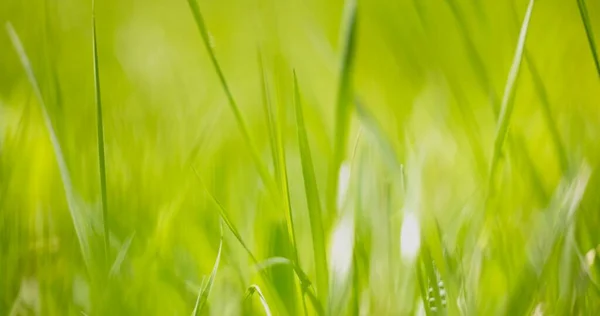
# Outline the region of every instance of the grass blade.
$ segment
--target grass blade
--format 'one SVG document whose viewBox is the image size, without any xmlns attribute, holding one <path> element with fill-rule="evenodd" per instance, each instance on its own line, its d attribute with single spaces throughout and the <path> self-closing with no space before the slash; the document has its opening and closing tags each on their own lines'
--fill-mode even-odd
<svg viewBox="0 0 600 316">
<path fill-rule="evenodd" d="M 335 214 L 336 202 L 336 195 L 338 183 L 338 174 L 346 153 L 347 143 L 350 121 L 353 95 L 351 78 L 355 54 L 357 21 L 357 5 L 356 0 L 346 0 L 345 7 L 346 18 L 343 22 L 342 31 L 342 56 L 335 114 L 334 149 L 332 165 L 330 169 L 327 208 L 328 214 Z"/>
<path fill-rule="evenodd" d="M 254 263 L 258 262 L 256 258 L 252 252 L 244 241 L 236 228 L 230 219 L 222 205 L 210 191 L 205 185 L 196 169 L 193 166 L 192 168 L 203 189 L 208 195 L 213 202 L 217 207 L 220 216 L 223 221 L 241 245 L 246 251 Z"/>
<path fill-rule="evenodd" d="M 272 315 L 268 304 L 258 285 L 251 285 L 248 289 L 245 296 L 244 301 L 250 300 L 254 293 L 257 293 L 264 309 L 265 313 L 266 316 L 270 316 Z"/>
<path fill-rule="evenodd" d="M 513 108 L 514 106 L 515 84 L 518 77 L 523 56 L 523 52 L 527 36 L 528 28 L 533 8 L 534 0 L 530 0 L 521 28 L 517 45 L 513 60 L 504 91 L 501 104 L 498 126 L 495 138 L 493 152 L 490 166 L 489 177 L 489 189 L 491 189 L 494 179 L 494 174 L 502 152 L 502 148 L 507 135 Z"/>
<path fill-rule="evenodd" d="M 32 87 L 34 94 L 38 101 L 42 113 L 43 119 L 51 141 L 66 197 L 68 207 L 78 240 L 83 260 L 87 268 L 90 269 L 91 259 L 91 252 L 89 244 L 87 229 L 87 224 L 84 219 L 78 211 L 76 199 L 67 165 L 57 136 L 51 120 L 47 111 L 47 107 L 42 95 L 39 85 L 28 57 L 18 35 L 10 22 L 6 22 L 6 29 L 15 50 L 26 73 L 28 79 Z"/>
<path fill-rule="evenodd" d="M 213 268 L 208 280 L 205 285 L 200 291 L 198 295 L 194 309 L 191 316 L 197 316 L 203 309 L 208 299 L 208 295 L 209 295 L 217 273 L 220 261 L 222 251 L 223 243 L 223 226 L 221 220 L 220 228 L 221 234 L 220 238 L 220 242 L 217 254 Z"/>
<path fill-rule="evenodd" d="M 380 148 L 382 155 L 390 170 L 398 174 L 401 174 L 401 167 L 398 156 L 389 139 L 386 135 L 377 119 L 367 109 L 358 99 L 354 102 L 357 114 L 362 126 L 373 136 Z"/>
<path fill-rule="evenodd" d="M 273 190 L 273 183 L 267 169 L 260 159 L 260 156 L 252 141 L 247 127 L 240 110 L 235 100 L 216 57 L 210 41 L 208 32 L 201 12 L 196 0 L 187 0 L 202 38 L 205 47 L 209 55 L 212 64 L 219 78 L 220 83 L 226 95 L 229 105 L 233 112 L 235 119 L 245 141 L 251 152 L 252 158 L 257 167 L 260 176 L 266 187 Z"/>
<path fill-rule="evenodd" d="M 275 122 L 275 117 L 274 110 L 270 101 L 270 94 L 263 62 L 262 55 L 259 50 L 258 54 L 258 58 L 259 68 L 261 76 L 261 85 L 263 97 L 263 108 L 267 125 L 271 150 L 272 157 L 274 166 L 275 176 L 276 180 L 280 177 L 279 173 L 277 149 L 276 131 Z"/>
<path fill-rule="evenodd" d="M 95 98 L 97 113 L 97 134 L 98 156 L 100 179 L 101 196 L 102 216 L 104 235 L 104 243 L 105 259 L 107 264 L 110 256 L 109 249 L 109 231 L 107 203 L 106 175 L 105 158 L 104 135 L 104 130 L 102 109 L 100 83 L 98 62 L 97 43 L 96 21 L 95 12 L 95 0 L 92 3 L 92 34 L 93 56 L 94 78 Z"/>
<path fill-rule="evenodd" d="M 577 0 L 578 7 L 581 18 L 585 28 L 587 38 L 592 55 L 598 76 L 600 77 L 600 61 L 598 56 L 597 45 L 596 47 L 593 31 L 591 22 L 585 1 L 586 0 Z"/>
<path fill-rule="evenodd" d="M 192 168 L 204 191 L 208 194 L 210 198 L 217 207 L 221 218 L 230 231 L 231 231 L 236 239 L 244 249 L 246 251 L 252 262 L 256 267 L 260 267 L 261 265 L 254 254 L 243 240 L 237 229 L 232 222 L 223 206 L 210 191 L 205 185 L 202 179 L 196 169 L 193 166 Z M 287 259 L 291 263 L 294 271 L 300 282 L 303 289 L 304 293 L 308 295 L 312 303 L 320 316 L 322 313 L 322 308 L 318 300 L 311 290 L 311 284 L 305 272 L 294 262 Z M 265 281 L 269 280 L 268 276 L 262 270 L 257 268 L 261 272 L 261 276 Z M 284 263 L 286 263 L 284 259 Z"/>
<path fill-rule="evenodd" d="M 306 128 L 304 121 L 303 112 L 299 89 L 296 75 L 294 72 L 295 101 L 298 137 L 304 182 L 310 222 L 312 237 L 317 283 L 317 292 L 322 303 L 325 303 L 328 291 L 328 282 L 327 263 L 325 245 L 325 240 L 322 219 L 321 201 L 320 201 L 310 147 L 308 140 Z"/>
<path fill-rule="evenodd" d="M 131 243 L 135 235 L 135 231 L 130 237 L 125 240 L 112 265 L 109 272 L 109 276 L 113 277 L 117 275 L 119 273 L 120 269 L 121 266 L 128 252 L 131 245 Z"/>
</svg>

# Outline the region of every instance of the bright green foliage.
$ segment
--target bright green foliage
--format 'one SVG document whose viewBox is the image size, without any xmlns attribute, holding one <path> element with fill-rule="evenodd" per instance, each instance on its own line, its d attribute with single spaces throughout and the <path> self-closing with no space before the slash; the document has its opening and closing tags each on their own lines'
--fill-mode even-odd
<svg viewBox="0 0 600 316">
<path fill-rule="evenodd" d="M 600 5 L 590 0 L 463 1 L 459 0 L 262 0 L 92 1 L 0 0 L 0 277 L 0 315 L 600 315 L 600 105 L 599 60 Z"/>
</svg>

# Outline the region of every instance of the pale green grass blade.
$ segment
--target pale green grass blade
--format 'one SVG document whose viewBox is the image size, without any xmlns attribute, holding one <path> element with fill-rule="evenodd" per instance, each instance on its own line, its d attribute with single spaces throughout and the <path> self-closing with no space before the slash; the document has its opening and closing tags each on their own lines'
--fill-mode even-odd
<svg viewBox="0 0 600 316">
<path fill-rule="evenodd" d="M 357 5 L 356 0 L 347 0 L 345 3 L 345 19 L 343 19 L 342 32 L 342 53 L 340 73 L 335 111 L 335 123 L 333 153 L 333 158 L 330 170 L 327 204 L 327 214 L 335 214 L 336 202 L 336 195 L 338 183 L 338 175 L 341 165 L 345 158 L 346 152 L 351 114 L 353 93 L 352 84 L 352 74 L 356 47 L 357 15 Z"/>
<path fill-rule="evenodd" d="M 303 111 L 297 78 L 294 72 L 295 102 L 298 137 L 304 182 L 312 236 L 314 257 L 317 282 L 317 293 L 323 305 L 326 301 L 328 290 L 328 283 L 327 262 L 325 244 L 325 236 L 323 228 L 321 202 L 319 195 L 310 146 L 308 140 L 306 128 L 304 121 Z"/>
<path fill-rule="evenodd" d="M 131 244 L 132 241 L 135 236 L 135 232 L 128 238 L 127 238 L 121 247 L 109 271 L 109 275 L 110 277 L 114 277 L 119 274 L 120 270 L 120 268 L 130 248 Z"/>
<path fill-rule="evenodd" d="M 218 200 L 206 186 L 200 175 L 194 167 L 192 168 L 196 176 L 199 181 L 204 192 L 206 192 L 212 201 L 217 207 L 219 214 L 223 221 L 241 245 L 246 251 L 254 263 L 258 262 L 256 258 L 250 249 L 244 241 L 236 228 L 230 219 L 226 211 L 222 205 Z"/>
<path fill-rule="evenodd" d="M 89 270 L 91 263 L 91 253 L 90 244 L 88 238 L 88 224 L 79 211 L 77 205 L 76 196 L 72 184 L 68 168 L 57 136 L 51 120 L 37 80 L 30 62 L 19 37 L 11 24 L 7 21 L 6 26 L 8 35 L 24 69 L 40 106 L 43 119 L 51 141 L 66 197 L 68 207 L 77 237 L 83 260 Z"/>
<path fill-rule="evenodd" d="M 578 7 L 581 18 L 585 28 L 586 35 L 592 55 L 598 76 L 600 77 L 600 62 L 599 57 L 592 26 L 587 7 L 585 0 L 577 0 Z"/>
<path fill-rule="evenodd" d="M 266 316 L 272 316 L 271 311 L 267 302 L 258 285 L 251 285 L 248 289 L 245 296 L 244 301 L 250 300 L 254 293 L 257 293 L 264 310 Z"/>
<path fill-rule="evenodd" d="M 271 257 L 259 263 L 256 263 L 254 266 L 255 271 L 262 272 L 262 271 L 278 265 L 287 265 L 292 267 L 301 283 L 303 290 L 303 294 L 308 296 L 315 310 L 318 315 L 324 315 L 323 306 L 315 294 L 312 288 L 312 285 L 306 274 L 302 271 L 300 267 L 290 260 L 286 258 L 282 257 Z"/>
<path fill-rule="evenodd" d="M 274 110 L 271 101 L 270 96 L 270 92 L 264 67 L 263 59 L 262 55 L 259 50 L 258 55 L 258 61 L 260 70 L 261 78 L 262 89 L 263 99 L 263 108 L 265 116 L 265 120 L 267 124 L 272 157 L 274 166 L 275 175 L 275 179 L 279 179 L 280 176 L 279 171 L 279 164 L 277 152 L 277 143 L 276 136 L 275 117 Z"/>
<path fill-rule="evenodd" d="M 192 12 L 194 19 L 202 38 L 205 47 L 209 55 L 212 64 L 219 78 L 220 83 L 225 93 L 239 128 L 245 141 L 251 152 L 251 156 L 255 163 L 261 178 L 267 188 L 272 189 L 272 180 L 267 169 L 262 162 L 258 151 L 254 145 L 247 127 L 240 110 L 235 100 L 223 73 L 220 65 L 217 60 L 216 56 L 210 41 L 208 31 L 199 7 L 196 0 L 188 0 L 188 3 Z"/>
<path fill-rule="evenodd" d="M 104 243 L 105 259 L 108 264 L 110 256 L 109 241 L 109 232 L 110 232 L 108 220 L 107 192 L 106 183 L 105 151 L 104 140 L 104 129 L 101 98 L 97 46 L 96 18 L 95 13 L 95 0 L 92 3 L 92 34 L 93 56 L 94 80 L 95 94 L 95 98 L 97 113 L 97 135 L 98 157 L 100 180 L 101 197 L 102 217 L 104 233 Z"/>
<path fill-rule="evenodd" d="M 492 157 L 490 165 L 489 178 L 489 188 L 491 188 L 494 180 L 494 175 L 502 152 L 502 148 L 507 135 L 514 104 L 515 84 L 519 74 L 526 40 L 528 31 L 529 22 L 531 18 L 534 2 L 534 0 L 530 0 L 521 28 L 517 45 L 513 60 L 504 91 L 501 104 L 500 113 L 497 130 L 495 138 Z"/>
<path fill-rule="evenodd" d="M 426 280 L 427 280 L 426 276 L 424 276 L 421 265 L 422 265 L 422 260 L 418 260 L 416 263 L 416 271 L 419 290 L 426 316 L 430 316 L 431 315 L 431 311 L 428 300 L 427 291 Z"/>
<path fill-rule="evenodd" d="M 436 314 L 440 315 L 446 315 L 446 308 L 442 301 L 442 297 L 438 283 L 437 271 L 432 258 L 430 249 L 426 241 L 422 238 L 423 241 L 421 247 L 421 259 L 423 266 L 424 264 L 426 278 L 429 282 L 429 286 L 432 290 L 436 308 Z M 433 312 L 433 311 L 430 307 L 430 311 Z"/>
<path fill-rule="evenodd" d="M 354 103 L 358 119 L 360 120 L 361 124 L 372 136 L 376 141 L 382 153 L 384 160 L 392 171 L 399 174 L 401 173 L 401 168 L 400 161 L 396 152 L 393 147 L 391 142 L 383 130 L 380 124 L 377 120 L 357 98 Z"/>
<path fill-rule="evenodd" d="M 203 309 L 207 301 L 219 267 L 222 250 L 223 244 L 223 232 L 224 234 L 223 228 L 222 221 L 220 221 L 220 229 L 221 233 L 219 246 L 217 254 L 213 268 L 207 282 L 203 288 L 199 292 L 194 309 L 193 308 L 192 316 L 197 316 Z"/>
</svg>

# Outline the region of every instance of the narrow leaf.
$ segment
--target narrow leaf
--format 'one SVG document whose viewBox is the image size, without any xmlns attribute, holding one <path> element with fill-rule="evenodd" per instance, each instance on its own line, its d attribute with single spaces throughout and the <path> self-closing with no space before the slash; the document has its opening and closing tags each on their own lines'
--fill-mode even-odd
<svg viewBox="0 0 600 316">
<path fill-rule="evenodd" d="M 258 285 L 251 285 L 248 289 L 246 293 L 246 295 L 244 301 L 250 300 L 254 293 L 257 293 L 265 312 L 265 316 L 270 316 L 272 315 L 268 304 Z"/>
<path fill-rule="evenodd" d="M 356 0 L 347 0 L 345 4 L 345 9 L 346 19 L 344 19 L 342 27 L 342 56 L 335 114 L 334 148 L 332 165 L 330 169 L 329 182 L 327 206 L 327 212 L 330 214 L 335 214 L 336 202 L 336 195 L 338 183 L 338 176 L 339 170 L 346 154 L 347 143 L 350 121 L 352 105 L 352 96 L 353 96 L 351 79 L 353 70 L 353 64 L 355 55 L 357 22 L 357 5 Z"/>
<path fill-rule="evenodd" d="M 38 100 L 46 128 L 48 131 L 51 143 L 52 144 L 66 197 L 68 207 L 77 237 L 84 262 L 87 268 L 90 269 L 91 259 L 91 252 L 89 244 L 87 228 L 88 224 L 82 216 L 77 207 L 76 197 L 73 188 L 68 168 L 57 136 L 51 120 L 37 80 L 30 62 L 18 35 L 9 21 L 6 25 L 7 32 L 14 48 L 19 57 L 28 79 L 31 85 L 35 96 Z"/>
<path fill-rule="evenodd" d="M 317 292 L 322 302 L 326 301 L 328 290 L 328 281 L 327 264 L 324 233 L 322 221 L 322 214 L 321 205 L 310 147 L 308 140 L 306 128 L 304 121 L 303 112 L 299 89 L 296 75 L 294 74 L 295 98 L 295 103 L 299 145 L 301 158 L 303 175 L 311 228 L 317 283 Z"/>
<path fill-rule="evenodd" d="M 219 78 L 220 83 L 226 95 L 229 105 L 233 112 L 235 119 L 245 141 L 251 152 L 252 158 L 257 167 L 260 176 L 266 187 L 272 190 L 273 186 L 272 180 L 267 169 L 262 162 L 258 151 L 252 142 L 249 131 L 238 106 L 235 100 L 223 73 L 221 67 L 216 58 L 202 14 L 196 0 L 188 0 L 188 2 L 205 47 L 209 55 L 212 64 Z"/>
<path fill-rule="evenodd" d="M 97 113 L 97 135 L 98 157 L 100 180 L 101 197 L 102 217 L 104 233 L 104 243 L 105 259 L 107 263 L 110 255 L 109 250 L 109 229 L 107 203 L 106 175 L 105 158 L 104 135 L 103 115 L 101 99 L 101 95 L 98 63 L 97 42 L 96 21 L 95 14 L 95 1 L 92 2 L 92 35 L 93 57 L 95 98 Z"/>
<path fill-rule="evenodd" d="M 203 309 L 207 301 L 218 270 L 222 250 L 223 242 L 223 232 L 222 221 L 221 221 L 220 229 L 221 233 L 219 246 L 216 259 L 211 273 L 205 285 L 200 291 L 198 295 L 194 309 L 191 316 L 197 316 Z"/>
<path fill-rule="evenodd" d="M 598 76 L 600 77 L 600 61 L 598 56 L 598 52 L 593 31 L 591 22 L 587 8 L 585 0 L 577 0 L 577 2 L 581 18 L 585 28 L 587 38 L 590 48 Z"/>
<path fill-rule="evenodd" d="M 494 182 L 494 174 L 502 152 L 502 148 L 507 135 L 514 104 L 515 84 L 519 74 L 524 49 L 531 15 L 533 8 L 534 0 L 530 0 L 522 25 L 516 49 L 511 67 L 505 87 L 502 99 L 497 131 L 495 138 L 492 158 L 490 166 L 489 179 L 489 190 Z"/>
</svg>

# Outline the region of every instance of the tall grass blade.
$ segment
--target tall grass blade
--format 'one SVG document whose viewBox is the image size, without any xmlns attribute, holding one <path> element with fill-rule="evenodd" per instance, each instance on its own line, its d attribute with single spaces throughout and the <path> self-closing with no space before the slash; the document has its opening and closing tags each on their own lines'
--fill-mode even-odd
<svg viewBox="0 0 600 316">
<path fill-rule="evenodd" d="M 251 156 L 255 163 L 261 178 L 267 188 L 273 189 L 271 176 L 269 174 L 267 169 L 262 162 L 259 154 L 251 139 L 249 131 L 238 106 L 228 85 L 220 65 L 217 60 L 216 56 L 210 41 L 209 34 L 199 7 L 196 0 L 188 0 L 188 3 L 192 12 L 194 19 L 203 41 L 203 43 L 209 55 L 212 64 L 219 78 L 220 83 L 226 95 L 229 105 L 233 112 L 235 119 L 245 141 L 251 152 Z"/>
<path fill-rule="evenodd" d="M 51 120 L 37 80 L 28 57 L 18 35 L 10 22 L 6 22 L 6 29 L 15 50 L 25 71 L 34 93 L 39 103 L 45 125 L 48 132 L 58 166 L 66 197 L 68 207 L 77 237 L 83 260 L 89 270 L 91 263 L 91 253 L 87 228 L 88 224 L 82 216 L 78 209 L 77 205 L 76 196 L 72 184 L 68 168 L 57 136 Z"/>
<path fill-rule="evenodd" d="M 308 140 L 306 128 L 304 121 L 302 104 L 296 75 L 294 72 L 295 102 L 298 137 L 304 182 L 310 222 L 312 236 L 314 257 L 317 282 L 317 292 L 322 303 L 325 303 L 328 291 L 328 283 L 327 262 L 325 244 L 325 238 L 322 221 L 322 212 L 321 205 L 310 147 Z"/>
<path fill-rule="evenodd" d="M 357 15 L 357 5 L 356 0 L 346 0 L 345 5 L 345 11 L 346 17 L 343 22 L 342 29 L 342 55 L 339 82 L 337 94 L 337 102 L 335 110 L 334 148 L 332 164 L 330 169 L 327 208 L 328 214 L 335 214 L 336 202 L 336 195 L 338 183 L 338 174 L 346 153 L 347 143 L 351 114 L 353 93 L 352 90 L 352 76 L 356 45 Z"/>
<path fill-rule="evenodd" d="M 275 116 L 271 101 L 270 100 L 270 93 L 265 70 L 264 67 L 263 58 L 261 53 L 259 50 L 258 55 L 258 61 L 260 70 L 261 78 L 261 85 L 263 97 L 263 108 L 267 125 L 271 150 L 272 157 L 274 166 L 275 175 L 275 179 L 279 179 L 279 164 L 277 152 L 277 140 L 275 122 Z"/>
<path fill-rule="evenodd" d="M 97 113 L 97 135 L 98 157 L 100 180 L 102 214 L 102 216 L 104 235 L 104 243 L 105 259 L 107 263 L 110 257 L 109 248 L 109 231 L 107 198 L 106 179 L 105 154 L 104 137 L 103 113 L 102 109 L 101 96 L 98 61 L 97 44 L 96 19 L 95 12 L 95 0 L 92 3 L 92 32 L 93 60 L 94 76 L 95 98 Z"/>
<path fill-rule="evenodd" d="M 587 38 L 592 55 L 598 76 L 600 77 L 600 62 L 598 54 L 598 50 L 596 44 L 591 22 L 587 8 L 585 0 L 577 0 L 578 7 L 581 18 L 585 28 Z"/>
<path fill-rule="evenodd" d="M 223 228 L 222 221 L 220 221 L 220 232 L 221 230 L 220 242 L 217 254 L 213 268 L 208 280 L 205 285 L 200 291 L 197 298 L 195 306 L 192 313 L 192 316 L 197 316 L 203 309 L 206 304 L 209 295 L 217 273 L 220 262 L 223 244 L 223 232 L 224 232 Z"/>
<path fill-rule="evenodd" d="M 498 126 L 494 142 L 494 145 L 489 174 L 489 188 L 491 188 L 494 180 L 494 175 L 502 152 L 502 148 L 507 135 L 514 104 L 515 84 L 519 75 L 525 44 L 534 3 L 534 0 L 530 0 L 521 28 L 517 45 L 513 60 L 504 91 L 501 104 Z"/>
<path fill-rule="evenodd" d="M 551 111 L 551 107 L 548 95 L 542 79 L 531 55 L 525 49 L 525 61 L 532 76 L 532 80 L 542 106 L 542 113 L 549 129 L 559 158 L 559 162 L 562 172 L 566 172 L 568 168 L 568 155 L 564 146 L 554 118 Z"/>
<path fill-rule="evenodd" d="M 257 293 L 264 310 L 266 316 L 272 316 L 271 311 L 267 302 L 258 285 L 251 285 L 248 289 L 246 293 L 246 295 L 244 301 L 250 300 L 254 293 Z"/>
<path fill-rule="evenodd" d="M 239 232 L 227 214 L 227 213 L 223 206 L 219 201 L 205 185 L 202 179 L 196 169 L 193 166 L 192 168 L 203 189 L 217 207 L 220 217 L 228 228 L 233 234 L 236 239 L 244 249 L 250 258 L 252 262 L 256 267 L 260 267 L 260 264 L 256 257 L 244 241 Z M 306 274 L 295 262 L 291 261 L 293 269 L 300 282 L 300 284 L 304 291 L 304 293 L 308 295 L 311 301 L 317 310 L 323 310 L 318 300 L 310 288 L 311 284 Z M 263 269 L 256 269 L 261 272 L 261 277 L 267 282 L 269 278 L 264 272 Z"/>
</svg>

